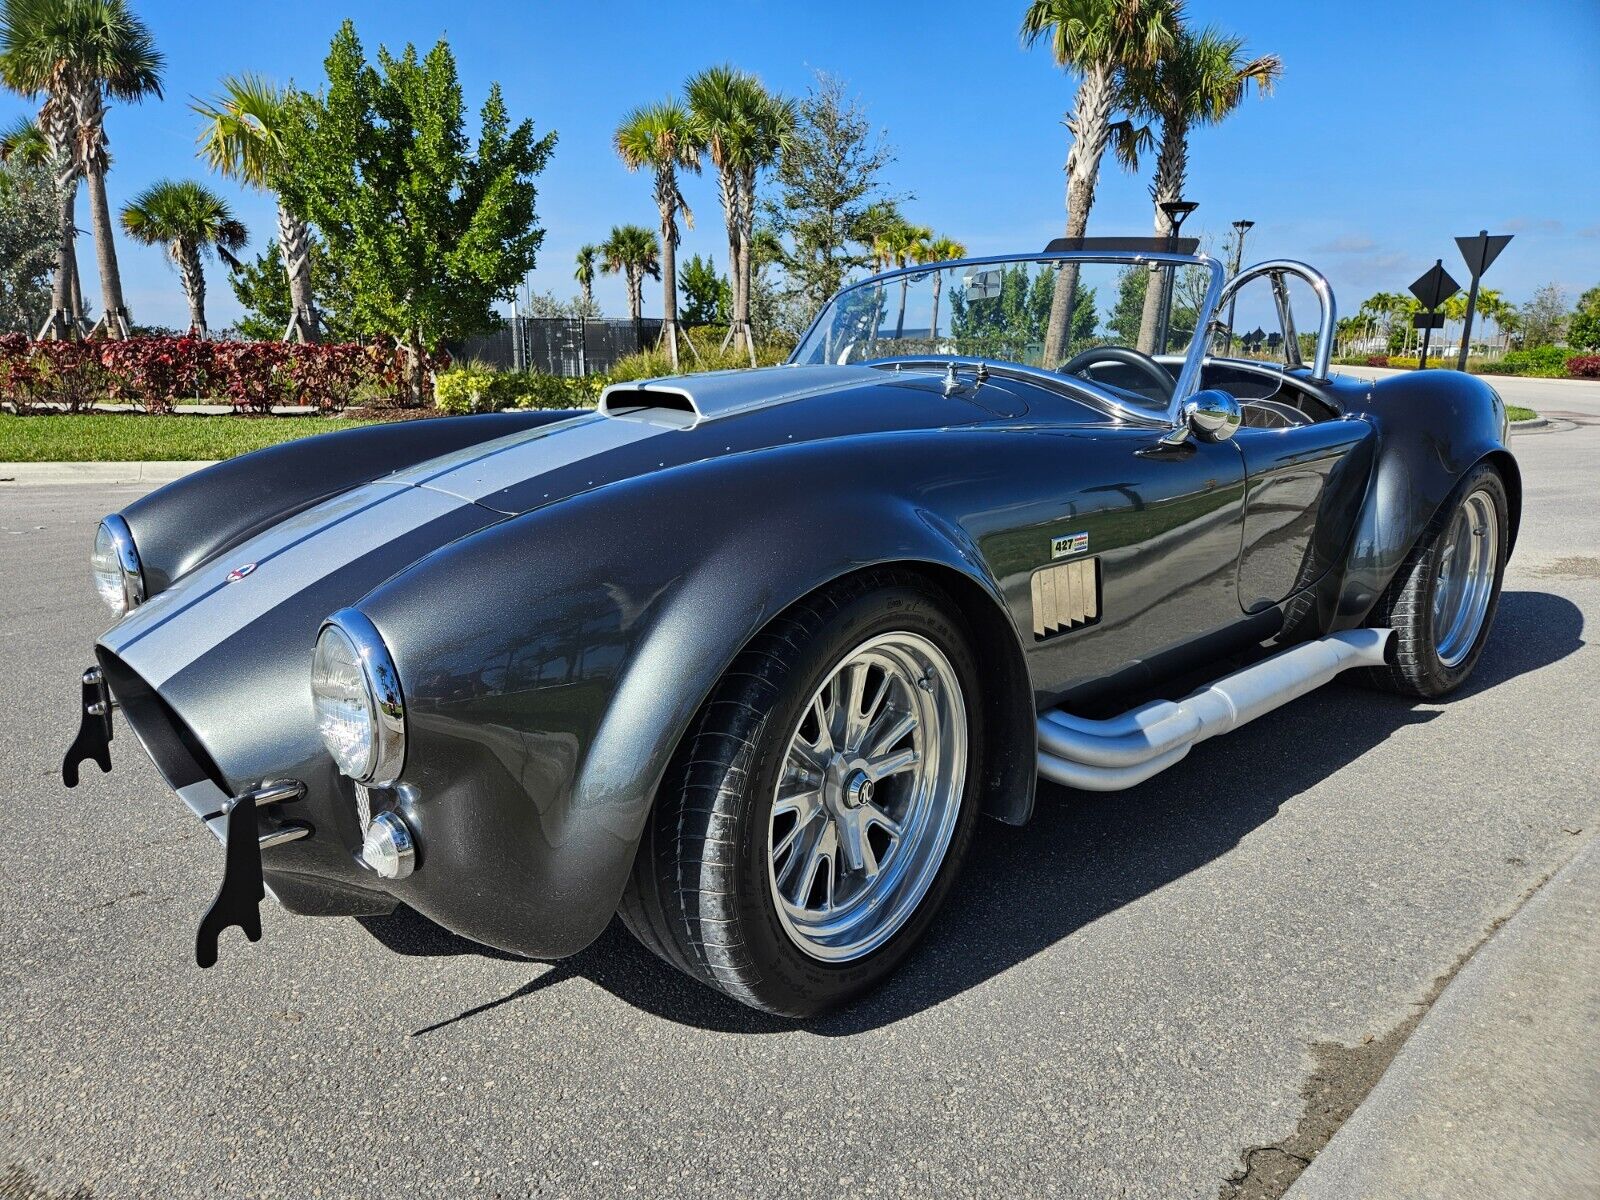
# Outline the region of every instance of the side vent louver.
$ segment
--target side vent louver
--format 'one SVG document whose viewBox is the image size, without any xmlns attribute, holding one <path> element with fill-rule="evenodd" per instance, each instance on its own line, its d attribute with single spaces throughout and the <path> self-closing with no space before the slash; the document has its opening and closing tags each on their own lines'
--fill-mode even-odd
<svg viewBox="0 0 1600 1200">
<path fill-rule="evenodd" d="M 1031 589 L 1034 638 L 1039 640 L 1099 622 L 1100 616 L 1100 577 L 1098 557 L 1088 557 L 1042 568 L 1032 576 Z"/>
</svg>

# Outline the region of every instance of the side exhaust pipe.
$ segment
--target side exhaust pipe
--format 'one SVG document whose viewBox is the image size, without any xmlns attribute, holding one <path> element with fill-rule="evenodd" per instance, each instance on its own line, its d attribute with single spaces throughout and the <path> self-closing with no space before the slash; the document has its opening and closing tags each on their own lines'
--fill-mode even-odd
<svg viewBox="0 0 1600 1200">
<path fill-rule="evenodd" d="M 1216 681 L 1181 701 L 1157 701 L 1105 720 L 1087 720 L 1053 709 L 1038 717 L 1039 773 L 1057 783 L 1082 790 L 1113 791 L 1133 787 L 1181 760 L 1196 743 L 1232 730 L 1319 687 L 1349 668 L 1383 666 L 1392 629 L 1357 629 L 1334 634 L 1298 646 Z"/>
</svg>

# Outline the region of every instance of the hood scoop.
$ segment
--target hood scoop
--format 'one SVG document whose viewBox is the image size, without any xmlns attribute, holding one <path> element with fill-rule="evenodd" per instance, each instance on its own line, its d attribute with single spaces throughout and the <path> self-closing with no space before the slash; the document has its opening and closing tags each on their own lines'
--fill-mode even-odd
<svg viewBox="0 0 1600 1200">
<path fill-rule="evenodd" d="M 602 393 L 598 410 L 607 417 L 636 420 L 688 429 L 707 421 L 816 396 L 871 381 L 882 382 L 882 371 L 866 366 L 785 366 L 752 370 L 719 371 L 612 385 Z"/>
</svg>

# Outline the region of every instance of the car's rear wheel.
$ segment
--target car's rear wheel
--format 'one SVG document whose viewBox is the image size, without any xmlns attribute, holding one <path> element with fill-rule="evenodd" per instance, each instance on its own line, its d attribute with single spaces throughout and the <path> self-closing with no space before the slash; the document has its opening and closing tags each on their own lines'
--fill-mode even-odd
<svg viewBox="0 0 1600 1200">
<path fill-rule="evenodd" d="M 885 570 L 854 576 L 803 601 L 777 619 L 736 660 L 703 708 L 670 767 L 650 819 L 621 913 L 638 940 L 687 973 L 752 1006 L 784 1015 L 807 1016 L 849 1000 L 892 972 L 926 930 L 957 873 L 975 824 L 982 737 L 977 671 L 970 638 L 956 608 L 931 583 L 913 573 Z"/>
<path fill-rule="evenodd" d="M 1496 613 L 1509 546 L 1509 503 L 1504 483 L 1492 465 L 1481 464 L 1469 472 L 1402 565 L 1368 623 L 1397 630 L 1392 664 L 1366 672 L 1368 681 L 1387 690 L 1426 699 L 1439 698 L 1462 685 L 1482 654 Z"/>
</svg>

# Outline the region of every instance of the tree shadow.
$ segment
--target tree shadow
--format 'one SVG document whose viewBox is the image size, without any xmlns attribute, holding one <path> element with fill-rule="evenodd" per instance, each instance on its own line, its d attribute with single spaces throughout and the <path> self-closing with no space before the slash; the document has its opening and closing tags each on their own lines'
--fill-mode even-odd
<svg viewBox="0 0 1600 1200">
<path fill-rule="evenodd" d="M 1439 709 L 1346 683 L 1316 692 L 1227 736 L 1201 744 L 1179 765 L 1132 790 L 1108 794 L 1079 793 L 1042 782 L 1033 820 L 1022 829 L 984 821 L 957 887 L 923 945 L 884 986 L 842 1011 L 800 1025 L 822 1036 L 844 1036 L 886 1026 L 966 991 L 1054 945 L 1085 925 L 1215 860 L 1276 815 L 1281 806 L 1405 727 L 1434 720 Z M 722 1032 L 761 1033 L 795 1029 L 797 1023 L 752 1011 L 661 963 L 614 922 L 597 941 L 578 955 L 556 963 L 512 992 L 414 1031 L 422 1037 L 579 976 L 629 1003 L 670 1021 Z M 1495 633 L 1462 697 L 1476 694 L 1561 660 L 1583 645 L 1583 615 L 1574 604 L 1554 594 L 1521 591 L 1503 594 Z M 440 955 L 468 953 L 516 960 L 450 933 L 403 908 L 390 917 L 361 919 L 368 931 L 401 954 Z"/>
</svg>

